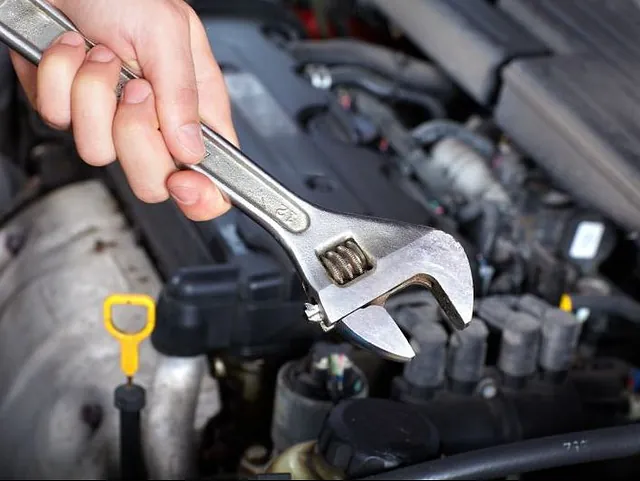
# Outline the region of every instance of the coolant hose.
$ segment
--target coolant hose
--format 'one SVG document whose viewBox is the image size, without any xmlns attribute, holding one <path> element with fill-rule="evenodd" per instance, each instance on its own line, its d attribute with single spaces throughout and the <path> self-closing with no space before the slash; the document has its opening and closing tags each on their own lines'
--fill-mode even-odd
<svg viewBox="0 0 640 481">
<path fill-rule="evenodd" d="M 512 443 L 456 455 L 378 474 L 360 479 L 373 480 L 452 480 L 471 479 L 478 480 L 503 478 L 510 475 L 593 462 L 624 458 L 640 454 L 640 423 L 624 426 L 577 432 Z"/>
<path fill-rule="evenodd" d="M 329 65 L 353 65 L 365 68 L 392 79 L 398 84 L 407 88 L 431 93 L 435 96 L 449 98 L 455 90 L 454 84 L 445 75 L 432 65 L 426 62 L 386 48 L 353 39 L 329 39 L 327 40 L 307 40 L 293 41 L 286 45 L 290 53 L 301 64 L 315 63 Z"/>
</svg>

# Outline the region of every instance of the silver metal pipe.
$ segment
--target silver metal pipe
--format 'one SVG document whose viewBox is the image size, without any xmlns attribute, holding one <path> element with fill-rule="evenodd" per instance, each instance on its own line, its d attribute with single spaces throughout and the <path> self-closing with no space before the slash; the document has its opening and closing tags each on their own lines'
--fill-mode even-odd
<svg viewBox="0 0 640 481">
<path fill-rule="evenodd" d="M 149 479 L 192 479 L 195 473 L 197 433 L 195 427 L 196 411 L 206 364 L 205 357 L 189 358 L 180 358 L 159 356 L 156 372 L 149 391 L 147 411 L 143 428 L 145 432 L 145 454 Z"/>
</svg>

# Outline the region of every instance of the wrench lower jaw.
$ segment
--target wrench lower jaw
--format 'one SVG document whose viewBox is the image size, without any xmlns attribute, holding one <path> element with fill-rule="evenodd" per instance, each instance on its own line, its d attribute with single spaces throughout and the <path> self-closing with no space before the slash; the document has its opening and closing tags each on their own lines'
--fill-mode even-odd
<svg viewBox="0 0 640 481">
<path fill-rule="evenodd" d="M 353 312 L 341 320 L 337 326 L 340 333 L 362 347 L 392 361 L 407 362 L 415 356 L 414 350 L 396 323 L 383 306 L 375 305 L 370 305 Z"/>
</svg>

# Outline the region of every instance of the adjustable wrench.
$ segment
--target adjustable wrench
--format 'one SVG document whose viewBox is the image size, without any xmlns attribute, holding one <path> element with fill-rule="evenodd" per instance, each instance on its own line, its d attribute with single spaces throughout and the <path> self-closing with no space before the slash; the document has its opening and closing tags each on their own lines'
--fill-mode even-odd
<svg viewBox="0 0 640 481">
<path fill-rule="evenodd" d="M 461 245 L 448 234 L 428 227 L 403 224 L 380 219 L 329 212 L 300 199 L 264 172 L 234 146 L 203 124 L 206 154 L 199 164 L 185 167 L 203 173 L 226 193 L 233 203 L 269 231 L 287 251 L 307 287 L 310 302 L 306 304 L 306 317 L 328 331 L 337 326 L 342 333 L 358 344 L 392 360 L 406 361 L 414 357 L 414 350 L 383 306 L 388 297 L 412 284 L 419 284 L 430 290 L 453 326 L 461 330 L 471 321 L 474 298 L 471 268 Z M 44 0 L 0 0 L 0 39 L 34 64 L 38 64 L 45 49 L 65 31 L 78 31 L 68 18 Z M 137 76 L 125 66 L 115 93 L 119 96 L 125 83 Z M 86 40 L 88 49 L 94 45 L 90 40 Z"/>
</svg>

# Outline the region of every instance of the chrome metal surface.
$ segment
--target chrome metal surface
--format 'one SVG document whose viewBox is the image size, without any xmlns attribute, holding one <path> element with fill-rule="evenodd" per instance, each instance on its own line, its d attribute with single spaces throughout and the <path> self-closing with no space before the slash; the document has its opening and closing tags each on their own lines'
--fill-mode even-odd
<svg viewBox="0 0 640 481">
<path fill-rule="evenodd" d="M 406 360 L 414 356 L 411 346 L 384 309 L 358 310 L 374 304 L 382 305 L 388 296 L 400 288 L 417 283 L 429 288 L 455 328 L 462 328 L 472 320 L 473 288 L 470 264 L 463 249 L 451 236 L 427 227 L 400 224 L 384 220 L 329 212 L 312 205 L 294 195 L 265 173 L 235 147 L 203 124 L 203 130 L 207 154 L 200 164 L 188 167 L 204 174 L 225 191 L 234 203 L 269 231 L 287 250 L 308 287 L 309 294 L 319 305 L 319 312 L 314 317 L 327 331 L 344 320 L 354 340 L 392 359 Z M 62 14 L 56 13 L 41 0 L 5 0 L 0 5 L 0 38 L 36 64 L 42 53 L 58 35 L 73 28 Z M 322 254 L 351 239 L 355 241 L 370 261 L 371 269 L 341 286 L 331 278 L 320 258 Z M 126 70 L 121 77 L 121 84 L 135 76 Z M 381 331 L 389 337 L 382 340 Z"/>
</svg>

